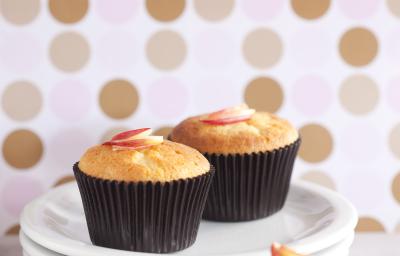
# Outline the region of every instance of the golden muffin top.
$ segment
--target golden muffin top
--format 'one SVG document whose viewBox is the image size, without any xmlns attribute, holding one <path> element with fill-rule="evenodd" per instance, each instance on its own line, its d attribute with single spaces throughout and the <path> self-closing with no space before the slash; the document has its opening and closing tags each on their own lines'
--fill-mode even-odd
<svg viewBox="0 0 400 256">
<path fill-rule="evenodd" d="M 177 126 L 173 130 L 170 135 L 170 140 L 187 145 L 196 149 L 203 153 L 230 154 L 239 154 L 270 151 L 286 146 L 296 141 L 299 137 L 297 130 L 287 121 L 267 112 L 253 112 L 246 110 L 248 112 L 231 116 L 225 116 L 220 119 L 216 118 L 209 118 L 210 116 L 215 115 L 221 111 L 206 115 L 202 115 L 191 117 L 183 121 Z M 238 116 L 242 121 L 235 120 Z"/>
<path fill-rule="evenodd" d="M 119 146 L 111 145 L 99 145 L 89 148 L 81 158 L 79 164 L 79 169 L 87 175 L 109 180 L 128 181 L 138 182 L 141 181 L 164 182 L 195 177 L 207 173 L 210 169 L 210 165 L 206 158 L 196 150 L 185 145 L 173 142 L 164 139 L 162 142 L 145 147 L 138 147 L 135 149 Z"/>
</svg>

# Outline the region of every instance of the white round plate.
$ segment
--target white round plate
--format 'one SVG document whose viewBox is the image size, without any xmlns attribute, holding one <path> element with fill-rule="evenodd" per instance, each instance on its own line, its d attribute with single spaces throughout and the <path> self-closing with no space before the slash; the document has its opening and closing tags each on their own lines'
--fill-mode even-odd
<svg viewBox="0 0 400 256">
<path fill-rule="evenodd" d="M 29 238 L 21 231 L 19 235 L 24 254 L 24 256 L 62 256 L 64 255 L 49 250 L 34 242 Z M 345 239 L 334 245 L 328 248 L 313 254 L 313 256 L 348 256 L 350 247 L 354 239 L 354 232 L 351 232 Z"/>
<path fill-rule="evenodd" d="M 63 256 L 63 255 L 50 250 L 36 243 L 26 236 L 23 232 L 24 231 L 20 231 L 19 236 L 20 243 L 22 247 L 23 251 L 23 256 Z"/>
<path fill-rule="evenodd" d="M 337 193 L 317 185 L 306 182 L 295 182 L 291 186 L 287 201 L 283 209 L 271 217 L 249 222 L 229 223 L 202 221 L 197 239 L 193 246 L 175 254 L 184 255 L 257 255 L 269 256 L 269 245 L 275 241 L 285 244 L 297 251 L 306 254 L 314 253 L 327 248 L 339 242 L 354 230 L 357 220 L 357 214 L 353 206 L 345 199 Z M 30 203 L 25 208 L 21 217 L 21 227 L 24 233 L 35 242 L 53 251 L 70 256 L 97 256 L 101 255 L 114 256 L 153 255 L 146 253 L 138 253 L 95 246 L 90 242 L 79 191 L 76 183 L 70 183 L 54 189 Z"/>
</svg>

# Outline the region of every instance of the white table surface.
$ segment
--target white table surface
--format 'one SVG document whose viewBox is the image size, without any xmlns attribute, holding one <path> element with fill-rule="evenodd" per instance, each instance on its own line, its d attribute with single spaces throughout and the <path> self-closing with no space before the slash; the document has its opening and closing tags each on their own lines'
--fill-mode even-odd
<svg viewBox="0 0 400 256">
<path fill-rule="evenodd" d="M 400 256 L 400 235 L 394 235 L 375 233 L 364 233 L 360 234 L 357 234 L 351 250 L 350 256 Z M 22 254 L 21 248 L 17 236 L 11 236 L 7 237 L 0 237 L 0 256 L 21 256 Z"/>
</svg>

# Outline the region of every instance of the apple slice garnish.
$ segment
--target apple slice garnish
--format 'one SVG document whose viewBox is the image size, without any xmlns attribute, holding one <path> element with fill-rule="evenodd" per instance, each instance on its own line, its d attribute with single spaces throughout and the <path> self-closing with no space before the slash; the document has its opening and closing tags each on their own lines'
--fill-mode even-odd
<svg viewBox="0 0 400 256">
<path fill-rule="evenodd" d="M 242 105 L 227 108 L 211 113 L 208 116 L 208 118 L 213 119 L 213 118 L 217 118 L 224 115 L 229 115 L 236 112 L 243 110 L 249 109 L 248 105 L 243 103 L 244 104 L 240 104 Z"/>
<path fill-rule="evenodd" d="M 272 256 L 306 256 L 295 252 L 284 245 L 277 243 L 276 242 L 271 245 L 271 252 Z"/>
<path fill-rule="evenodd" d="M 109 141 L 104 142 L 103 145 L 113 146 L 112 147 L 113 150 L 134 150 L 146 148 L 155 145 L 159 144 L 163 142 L 163 136 L 152 136 L 150 135 L 152 131 L 150 128 L 141 128 L 143 129 L 132 130 L 123 132 L 116 135 Z"/>
<path fill-rule="evenodd" d="M 132 139 L 136 137 L 136 138 L 140 136 L 149 136 L 152 132 L 151 128 L 142 128 L 140 129 L 131 130 L 123 132 L 122 132 L 116 135 L 111 138 L 111 141 L 121 140 Z"/>
<path fill-rule="evenodd" d="M 234 107 L 228 108 L 214 112 L 208 115 L 203 119 L 199 120 L 201 121 L 208 124 L 217 125 L 222 125 L 231 124 L 239 122 L 245 121 L 251 118 L 255 111 L 254 109 L 250 109 L 246 104 L 242 104 L 242 105 Z"/>
</svg>

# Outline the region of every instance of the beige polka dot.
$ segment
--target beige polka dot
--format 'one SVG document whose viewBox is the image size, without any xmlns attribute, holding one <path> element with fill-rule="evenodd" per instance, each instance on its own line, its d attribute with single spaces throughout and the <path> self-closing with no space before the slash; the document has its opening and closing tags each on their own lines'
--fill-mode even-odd
<svg viewBox="0 0 400 256">
<path fill-rule="evenodd" d="M 379 96 L 379 91 L 374 81 L 368 77 L 363 75 L 355 75 L 346 79 L 342 84 L 340 91 L 340 99 L 342 104 L 345 109 L 354 114 L 365 114 L 373 110 L 377 104 Z"/>
<path fill-rule="evenodd" d="M 355 66 L 364 66 L 368 64 L 373 61 L 377 54 L 378 50 L 378 42 L 374 34 L 370 31 L 364 28 L 354 28 L 347 31 L 341 38 L 339 47 L 340 53 L 343 59 L 349 64 Z"/>
<path fill-rule="evenodd" d="M 389 137 L 389 145 L 391 150 L 394 154 L 396 157 L 400 159 L 400 124 L 397 124 L 391 131 Z"/>
<path fill-rule="evenodd" d="M 265 28 L 261 28 L 253 31 L 247 35 L 244 41 L 243 46 L 243 53 L 245 58 L 249 64 L 257 68 L 267 68 L 272 66 L 276 64 L 280 59 L 282 55 L 283 48 L 281 40 L 277 34 L 273 31 Z"/>
<path fill-rule="evenodd" d="M 303 18 L 308 19 L 316 19 L 322 16 L 326 13 L 330 6 L 330 0 L 292 0 L 291 3 L 292 7 L 296 14 Z"/>
<path fill-rule="evenodd" d="M 326 174 L 320 171 L 310 171 L 304 174 L 303 174 L 301 178 L 304 180 L 306 180 L 323 186 L 333 190 L 336 190 L 336 186 L 334 182 L 331 177 L 330 177 Z"/>
<path fill-rule="evenodd" d="M 387 0 L 387 5 L 389 9 L 395 16 L 400 17 L 400 0 Z"/>
<path fill-rule="evenodd" d="M 172 21 L 176 19 L 183 13 L 185 6 L 185 0 L 147 0 L 146 3 L 147 10 L 150 15 L 155 19 L 164 22 Z"/>
<path fill-rule="evenodd" d="M 331 154 L 333 146 L 333 142 L 332 137 L 330 133 L 327 129 L 322 126 L 318 124 L 307 124 L 300 129 L 300 133 L 302 140 L 299 152 L 300 157 L 305 161 L 314 163 L 322 161 L 326 159 Z"/>
<path fill-rule="evenodd" d="M 264 111 L 275 112 L 281 107 L 284 98 L 282 89 L 278 82 L 272 78 L 266 77 L 260 77 L 251 81 L 247 86 L 245 90 L 245 101 L 250 107 L 254 108 L 259 111 Z"/>
<path fill-rule="evenodd" d="M 385 229 L 382 223 L 381 224 L 378 220 L 371 217 L 360 217 L 358 221 L 358 223 L 356 227 L 356 232 L 385 232 Z"/>
<path fill-rule="evenodd" d="M 154 135 L 163 136 L 165 140 L 168 136 L 171 132 L 173 128 L 174 127 L 168 126 L 164 126 L 159 128 L 153 132 Z"/>
<path fill-rule="evenodd" d="M 22 129 L 11 132 L 4 140 L 2 149 L 4 158 L 7 162 L 7 163 L 16 168 L 21 169 L 28 168 L 33 166 L 41 159 L 43 152 L 43 147 L 42 143 L 40 139 L 36 134 L 31 131 Z"/>
<path fill-rule="evenodd" d="M 5 90 L 2 97 L 2 106 L 6 114 L 11 118 L 18 121 L 25 121 L 29 120 L 33 118 L 40 112 L 42 105 L 42 97 L 40 92 L 37 87 L 30 83 L 26 81 L 18 81 L 9 85 Z"/>
<path fill-rule="evenodd" d="M 23 25 L 29 23 L 35 19 L 39 13 L 40 9 L 40 0 L 0 0 L 0 8 L 2 15 L 5 19 L 11 23 L 18 25 Z"/>
<path fill-rule="evenodd" d="M 211 0 L 195 0 L 194 3 L 195 9 L 200 16 L 207 20 L 212 21 L 219 21 L 227 17 L 230 15 L 233 9 L 234 5 L 234 1 L 232 0 L 217 0 L 219 1 Z"/>
<path fill-rule="evenodd" d="M 125 131 L 130 130 L 129 128 L 125 127 L 114 127 L 109 129 L 101 136 L 100 143 L 111 140 L 111 138 L 117 134 L 122 132 Z"/>
<path fill-rule="evenodd" d="M 50 12 L 54 18 L 63 23 L 74 23 L 80 21 L 86 14 L 88 10 L 88 6 L 89 6 L 88 0 L 50 0 L 49 3 L 49 8 Z"/>
<path fill-rule="evenodd" d="M 139 97 L 137 92 L 136 87 L 129 82 L 125 80 L 112 80 L 105 85 L 102 89 L 100 94 L 99 101 L 101 107 L 105 114 L 112 118 L 119 119 L 126 118 L 133 114 L 137 108 L 139 101 Z"/>
<path fill-rule="evenodd" d="M 57 180 L 53 186 L 54 187 L 55 187 L 71 182 L 75 181 L 75 177 L 72 175 L 67 175 Z"/>
<path fill-rule="evenodd" d="M 14 225 L 10 227 L 6 230 L 5 235 L 10 236 L 15 236 L 19 234 L 20 229 L 20 225 L 18 224 L 14 224 Z"/>
<path fill-rule="evenodd" d="M 147 44 L 146 51 L 148 60 L 156 67 L 160 69 L 167 70 L 171 70 L 176 68 L 182 64 L 186 56 L 187 51 L 184 39 L 177 33 L 173 31 L 165 30 L 164 31 L 160 31 L 151 36 Z"/>
<path fill-rule="evenodd" d="M 60 69 L 67 72 L 72 72 L 77 71 L 83 67 L 88 62 L 90 54 L 90 49 L 89 45 L 84 37 L 77 33 L 73 32 L 67 32 L 61 34 L 54 38 L 50 46 L 50 57 L 53 64 Z"/>
</svg>

